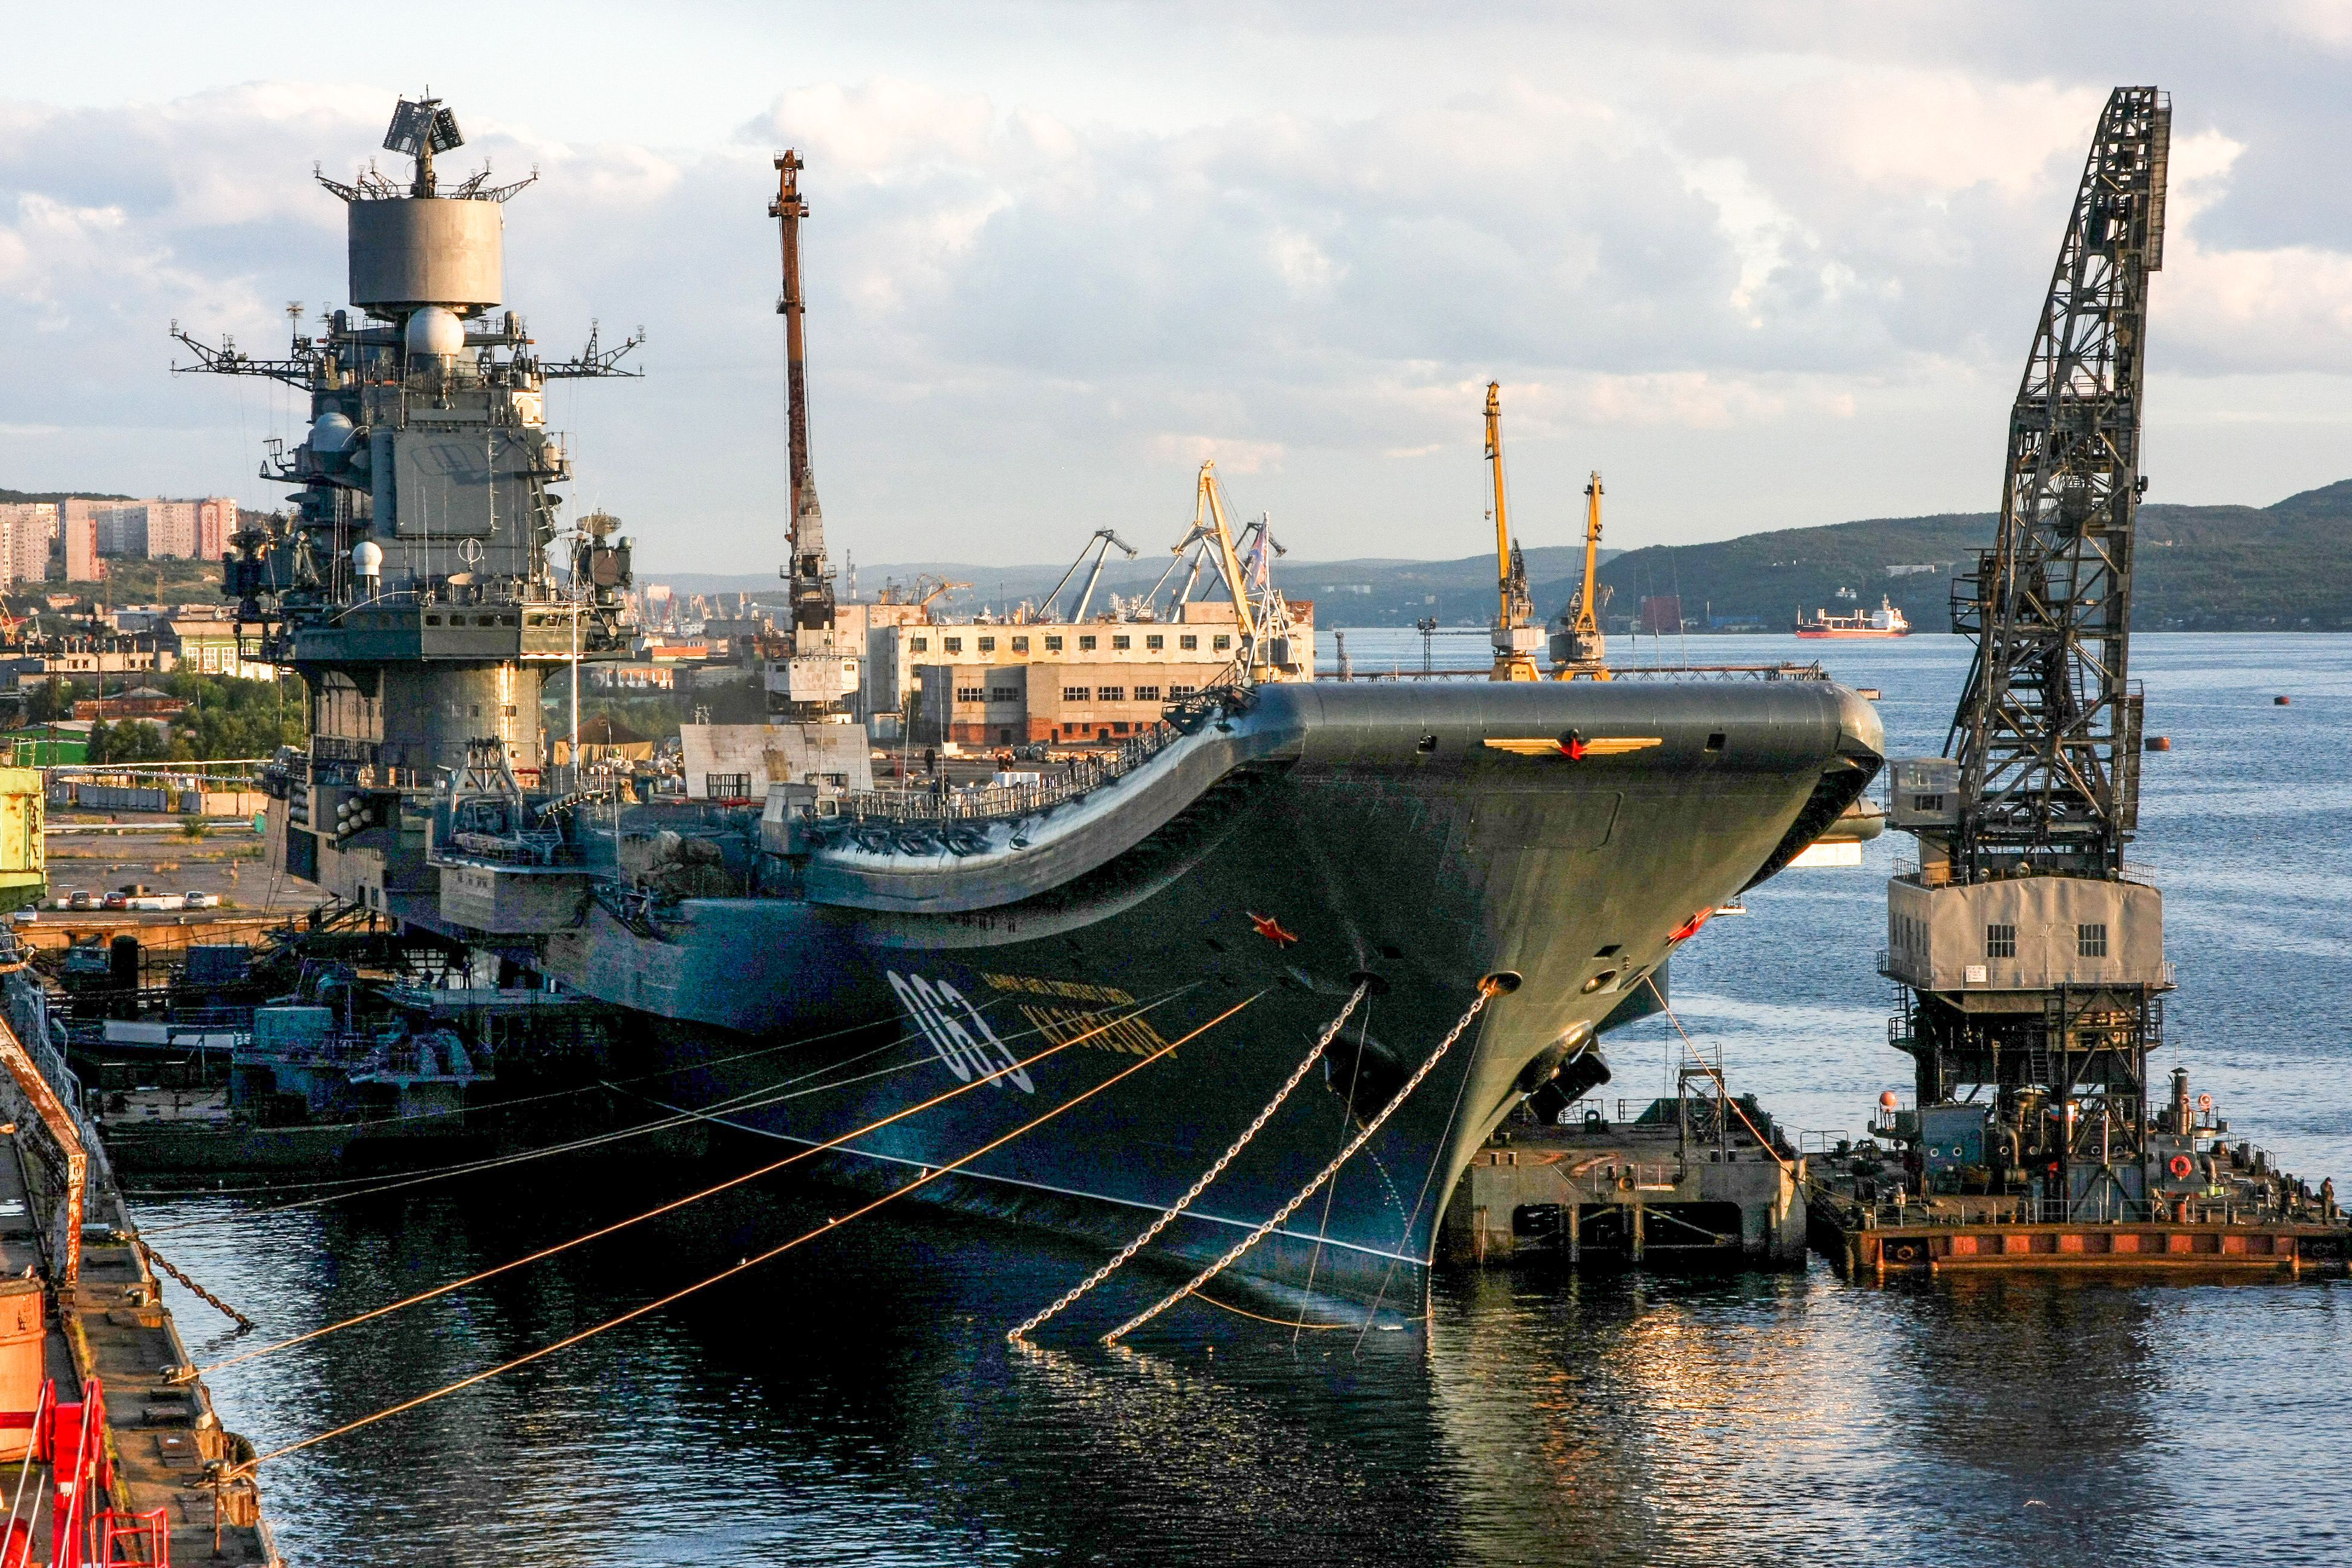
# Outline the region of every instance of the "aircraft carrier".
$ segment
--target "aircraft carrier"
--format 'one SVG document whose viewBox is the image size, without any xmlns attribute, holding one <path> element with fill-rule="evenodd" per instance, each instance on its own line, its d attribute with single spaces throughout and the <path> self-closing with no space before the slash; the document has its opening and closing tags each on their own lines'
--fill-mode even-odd
<svg viewBox="0 0 2352 1568">
<path fill-rule="evenodd" d="M 761 758 L 758 789 L 639 800 L 624 779 L 556 765 L 542 727 L 547 680 L 632 655 L 629 546 L 611 518 L 560 519 L 570 462 L 544 417 L 550 380 L 620 374 L 634 341 L 548 360 L 503 296 L 501 204 L 521 189 L 436 169 L 462 140 L 451 110 L 431 100 L 400 104 L 386 142 L 414 170 L 321 182 L 349 214 L 349 304 L 274 361 L 185 339 L 205 371 L 275 376 L 310 398 L 310 435 L 264 469 L 290 488 L 289 510 L 237 537 L 224 578 L 255 654 L 301 676 L 312 739 L 272 769 L 272 865 L 348 904 L 507 960 L 509 971 L 642 1016 L 614 1075 L 648 1074 L 651 1098 L 766 1139 L 820 1145 L 835 1175 L 885 1188 L 919 1181 L 950 1203 L 1119 1243 L 1178 1201 L 1343 1016 L 1322 1060 L 1152 1250 L 1202 1260 L 1276 1215 L 1351 1137 L 1378 1129 L 1332 1185 L 1235 1266 L 1257 1280 L 1414 1309 L 1445 1199 L 1482 1140 L 1532 1091 L 1573 1097 L 1607 1078 L 1601 1037 L 1662 1004 L 1668 960 L 1717 907 L 1787 865 L 1855 802 L 1880 767 L 1880 723 L 1856 693 L 1797 672 L 1536 679 L 1525 627 L 1497 626 L 1497 681 L 1320 682 L 1273 621 L 1217 516 L 1214 557 L 1240 640 L 1231 664 L 1137 731 L 1045 774 L 954 792 L 877 780 L 858 692 L 864 647 L 836 604 L 807 453 L 794 158 L 779 159 L 790 373 L 789 625 L 765 651 L 768 721 L 698 741 Z M 1452 1051 L 1427 1064 L 1482 993 L 1489 998 Z"/>
</svg>

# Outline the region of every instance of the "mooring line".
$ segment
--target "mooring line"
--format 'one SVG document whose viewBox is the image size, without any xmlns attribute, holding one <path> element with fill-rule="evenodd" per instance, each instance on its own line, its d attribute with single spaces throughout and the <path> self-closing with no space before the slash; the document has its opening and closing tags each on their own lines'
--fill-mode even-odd
<svg viewBox="0 0 2352 1568">
<path fill-rule="evenodd" d="M 1321 1058 L 1340 1028 L 1366 994 L 1368 982 L 1359 982 L 1348 1001 L 1260 1112 L 1192 1186 L 1114 1257 L 1055 1300 L 1007 1332 L 1007 1340 L 1016 1343 L 1104 1281 L 1172 1223 L 1217 1179 L 1278 1110 L 1308 1071 Z"/>
<path fill-rule="evenodd" d="M 1719 1069 L 1706 1060 L 1652 976 L 1645 974 L 1644 981 L 1659 1003 L 1661 1010 L 1678 1031 L 1686 1052 L 1716 1083 L 1724 1104 L 1732 1110 L 1763 1150 L 1786 1173 L 1794 1174 L 1794 1163 L 1783 1158 L 1749 1119 L 1745 1110 L 1728 1093 L 1727 1084 Z"/>
<path fill-rule="evenodd" d="M 198 1369 L 199 1374 L 209 1374 L 367 1322 L 582 1246 L 744 1184 L 854 1141 L 1044 1060 L 1139 1016 L 1170 998 L 1161 998 L 1008 1067 L 1003 1068 L 854 1130 L 703 1189 L 531 1253 L 325 1326 L 252 1349 Z"/>
<path fill-rule="evenodd" d="M 278 1447 L 236 1467 L 231 1475 L 249 1476 L 257 1467 L 430 1403 L 541 1359 L 632 1321 L 755 1268 L 813 1239 L 827 1234 L 991 1152 L 1156 1062 L 1249 1005 L 1265 993 L 1252 994 L 1202 1026 L 1049 1110 L 951 1163 L 927 1170 L 921 1176 L 823 1225 L 703 1279 L 489 1369 L 312 1436 Z"/>
<path fill-rule="evenodd" d="M 749 1110 L 815 1093 L 829 1092 L 855 1079 L 795 1090 L 793 1087 L 919 1037 L 911 1035 L 841 1063 L 835 1063 L 772 1086 L 746 1091 L 632 1127 L 536 1149 L 406 1174 L 390 1181 L 357 1177 L 351 1180 L 376 1182 L 373 1185 L 220 1216 L 209 1216 L 149 1228 L 148 1235 L 168 1235 L 217 1224 L 224 1219 L 249 1220 L 428 1184 L 456 1176 L 510 1166 L 553 1155 L 578 1152 L 713 1119 L 716 1112 Z M 1195 987 L 1198 981 L 1157 997 L 1149 1005 L 1156 1005 Z M 190 1189 L 186 1192 L 140 1195 L 208 1196 L 206 1189 Z M 1015 1040 L 1044 1032 L 1034 1026 L 1009 1036 Z"/>
<path fill-rule="evenodd" d="M 615 1085 L 628 1085 L 690 1071 L 708 1069 L 759 1057 L 788 1051 L 888 1024 L 892 1018 L 877 1017 L 813 1036 L 623 1078 L 485 1103 L 341 1122 L 250 1129 L 257 1133 L 344 1131 L 492 1111 L 562 1099 Z M 148 1190 L 124 1194 L 128 1196 L 179 1195 L 194 1192 L 226 1194 L 334 1184 L 330 1183 L 289 1183 L 272 1187 Z M 903 1034 L 896 1043 L 904 1043 L 919 1037 Z"/>
<path fill-rule="evenodd" d="M 1476 996 L 1460 1019 L 1385 1106 L 1347 1143 L 1339 1155 L 1269 1218 L 1190 1281 L 1103 1336 L 1100 1342 L 1110 1346 L 1195 1291 L 1235 1261 L 1282 1224 L 1370 1140 L 1429 1075 L 1501 987 L 1492 976 L 1480 982 Z"/>
<path fill-rule="evenodd" d="M 413 1184 L 415 1179 L 436 1179 L 446 1174 L 457 1174 L 549 1153 L 563 1152 L 592 1146 L 600 1142 L 614 1141 L 683 1123 L 698 1115 L 694 1110 L 670 1110 L 667 1118 L 614 1131 L 596 1134 L 592 1137 L 483 1160 L 467 1161 L 406 1173 L 395 1185 Z M 278 1183 L 237 1187 L 140 1189 L 125 1191 L 124 1197 L 169 1197 L 225 1195 L 240 1195 L 252 1193 L 277 1193 L 332 1187 L 367 1187 L 370 1192 L 388 1190 L 388 1186 L 370 1184 L 383 1182 L 380 1175 L 323 1179 L 318 1181 Z M 763 1089 L 746 1090 L 702 1109 L 727 1108 L 773 1089 L 795 1086 L 841 1068 L 901 1046 L 912 1044 L 922 1037 L 919 1032 L 908 1032 L 859 1055 L 833 1063 Z M 462 1108 L 487 1110 L 508 1105 L 528 1103 L 533 1099 L 553 1098 L 641 1081 L 646 1078 L 665 1076 L 656 1072 L 613 1080 L 602 1080 L 575 1089 L 552 1092 L 548 1096 L 499 1102 L 493 1106 Z M 380 1124 L 375 1122 L 328 1123 L 304 1131 L 334 1131 Z M 671 1070 L 697 1069 L 766 1053 L 751 1052 Z M 305 1205 L 296 1204 L 252 1212 L 237 1217 L 258 1217 Z M 805 1044 L 828 1037 L 814 1037 Z M 462 1114 L 463 1110 L 454 1110 L 446 1114 Z M 854 1028 L 835 1033 L 853 1033 Z M 342 1195 L 365 1195 L 354 1193 Z M 862 1024 L 858 1028 L 873 1026 Z M 170 1228 L 185 1228 L 184 1225 Z"/>
</svg>

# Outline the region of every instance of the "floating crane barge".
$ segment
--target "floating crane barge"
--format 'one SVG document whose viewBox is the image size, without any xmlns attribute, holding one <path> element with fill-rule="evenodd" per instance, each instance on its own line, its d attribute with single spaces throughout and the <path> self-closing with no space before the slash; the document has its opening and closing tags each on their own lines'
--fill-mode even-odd
<svg viewBox="0 0 2352 1568">
<path fill-rule="evenodd" d="M 1866 1150 L 1828 1162 L 1813 1212 L 1817 1245 L 1853 1269 L 2027 1267 L 2342 1268 L 2352 1235 L 2326 1182 L 2316 1194 L 2275 1173 L 2247 1143 L 2230 1148 L 2208 1096 L 2191 1104 L 2186 1069 L 2175 1071 L 2169 1106 L 2150 1104 L 2147 1056 L 2163 1044 L 2163 998 L 2176 984 L 2164 953 L 2161 891 L 2123 856 L 2137 829 L 2143 704 L 2127 668 L 2148 278 L 2161 267 L 2170 104 L 2156 88 L 2118 88 L 2098 124 L 2012 416 L 1999 533 L 1972 573 L 1954 580 L 1954 624 L 1977 647 L 1943 757 L 1895 760 L 1888 769 L 1892 826 L 1916 835 L 1920 856 L 1888 884 L 1888 929 L 1879 969 L 1903 988 L 1888 1038 L 1914 1059 L 1916 1105 L 1906 1110 L 1890 1091 L 1875 1130 L 1903 1151 L 1897 1163 Z"/>
</svg>

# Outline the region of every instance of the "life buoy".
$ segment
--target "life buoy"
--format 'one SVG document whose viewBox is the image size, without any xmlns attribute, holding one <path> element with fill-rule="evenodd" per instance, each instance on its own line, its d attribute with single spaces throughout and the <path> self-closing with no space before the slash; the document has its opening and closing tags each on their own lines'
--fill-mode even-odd
<svg viewBox="0 0 2352 1568">
<path fill-rule="evenodd" d="M 2194 1163 L 2190 1157 L 2185 1153 L 2177 1153 L 2168 1161 L 2168 1169 L 2176 1179 L 2185 1179 L 2190 1176 L 2194 1170 Z"/>
</svg>

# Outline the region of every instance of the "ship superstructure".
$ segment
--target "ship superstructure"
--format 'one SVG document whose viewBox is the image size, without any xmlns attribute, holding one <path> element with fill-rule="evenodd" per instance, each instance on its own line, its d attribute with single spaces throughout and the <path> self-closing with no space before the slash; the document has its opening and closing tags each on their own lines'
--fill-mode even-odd
<svg viewBox="0 0 2352 1568">
<path fill-rule="evenodd" d="M 532 182 L 491 184 L 488 168 L 445 185 L 435 161 L 463 142 L 453 110 L 430 98 L 400 101 L 383 147 L 414 161 L 411 178 L 398 183 L 371 166 L 348 182 L 318 178 L 347 208 L 349 307 L 328 313 L 322 332 L 296 331 L 286 357 L 265 361 L 173 331 L 198 357 L 191 371 L 272 377 L 310 399 L 309 435 L 289 451 L 273 443 L 262 476 L 294 486 L 291 509 L 233 538 L 224 582 L 252 657 L 300 671 L 309 691 L 311 747 L 276 769 L 273 843 L 287 872 L 371 910 L 441 896 L 439 858 L 463 817 L 478 840 L 493 817 L 524 860 L 537 826 L 519 792 L 560 782 L 545 774 L 540 700 L 550 672 L 626 655 L 630 547 L 607 516 L 566 533 L 557 486 L 572 477 L 561 437 L 546 426 L 546 385 L 556 379 L 615 375 L 639 337 L 557 362 L 541 359 L 520 316 L 503 304 L 503 204 Z M 561 539 L 572 570 L 559 581 L 547 558 Z M 487 788 L 497 804 L 467 804 Z"/>
</svg>

